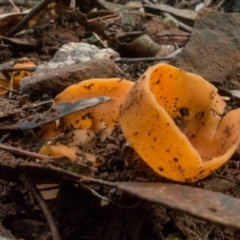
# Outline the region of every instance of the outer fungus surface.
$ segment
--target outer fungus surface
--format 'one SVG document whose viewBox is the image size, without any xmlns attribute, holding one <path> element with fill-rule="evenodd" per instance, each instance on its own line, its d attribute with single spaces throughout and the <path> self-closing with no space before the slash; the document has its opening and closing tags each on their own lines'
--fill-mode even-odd
<svg viewBox="0 0 240 240">
<path fill-rule="evenodd" d="M 222 118 L 226 104 L 217 93 L 217 89 L 212 85 L 201 77 L 197 75 L 189 73 L 166 64 L 159 64 L 149 68 L 137 82 L 133 87 L 126 97 L 121 108 L 119 121 L 125 136 L 132 146 L 146 163 L 156 172 L 162 176 L 176 181 L 185 182 L 194 182 L 209 175 L 227 161 L 235 151 L 240 141 L 240 109 L 234 110 L 228 113 Z"/>
</svg>

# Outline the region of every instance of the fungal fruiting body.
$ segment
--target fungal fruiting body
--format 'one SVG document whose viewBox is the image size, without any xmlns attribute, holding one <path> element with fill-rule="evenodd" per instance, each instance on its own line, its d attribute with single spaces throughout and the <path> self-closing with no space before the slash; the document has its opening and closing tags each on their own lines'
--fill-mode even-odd
<svg viewBox="0 0 240 240">
<path fill-rule="evenodd" d="M 92 97 L 107 96 L 111 97 L 111 100 L 103 104 L 101 104 L 95 107 L 89 108 L 85 110 L 74 113 L 64 118 L 65 123 L 72 126 L 76 128 L 90 128 L 94 124 L 94 120 L 102 121 L 111 127 L 116 124 L 119 114 L 120 106 L 126 95 L 133 85 L 134 83 L 130 81 L 122 79 L 116 78 L 111 79 L 92 79 L 83 81 L 78 84 L 69 87 L 57 96 L 54 101 L 54 104 L 65 103 Z"/>
<path fill-rule="evenodd" d="M 52 122 L 43 126 L 40 134 L 43 139 L 47 140 L 52 138 L 59 134 L 67 129 L 81 129 L 85 130 L 94 131 L 106 128 L 104 132 L 109 134 L 118 120 L 120 106 L 125 98 L 126 95 L 133 85 L 134 83 L 130 81 L 124 79 L 116 78 L 110 79 L 92 79 L 83 81 L 77 84 L 71 86 L 67 88 L 57 96 L 54 100 L 53 106 L 57 104 L 74 102 L 78 100 L 95 97 L 103 96 L 107 96 L 111 97 L 111 100 L 102 104 L 71 114 L 65 117 L 61 118 L 60 122 L 57 126 Z"/>
<path fill-rule="evenodd" d="M 122 105 L 120 113 L 119 121 L 124 134 L 128 141 L 144 161 L 156 172 L 162 176 L 176 181 L 185 182 L 194 182 L 207 176 L 224 164 L 231 156 L 234 152 L 239 144 L 240 138 L 240 109 L 230 111 L 222 118 L 226 104 L 218 94 L 216 88 L 199 76 L 174 67 L 166 64 L 158 64 L 149 68 L 136 83 L 128 93 Z"/>
</svg>

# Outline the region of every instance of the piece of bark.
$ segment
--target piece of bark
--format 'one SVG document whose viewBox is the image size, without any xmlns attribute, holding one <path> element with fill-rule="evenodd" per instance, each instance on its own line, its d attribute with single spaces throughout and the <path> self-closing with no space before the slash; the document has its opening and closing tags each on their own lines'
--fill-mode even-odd
<svg viewBox="0 0 240 240">
<path fill-rule="evenodd" d="M 199 75 L 211 82 L 216 82 L 221 83 L 231 82 L 240 87 L 240 44 L 239 40 L 240 30 L 240 15 L 237 13 L 225 13 L 215 12 L 207 9 L 203 9 L 198 16 L 197 16 L 192 35 L 189 41 L 177 58 L 170 64 L 185 70 Z"/>
</svg>

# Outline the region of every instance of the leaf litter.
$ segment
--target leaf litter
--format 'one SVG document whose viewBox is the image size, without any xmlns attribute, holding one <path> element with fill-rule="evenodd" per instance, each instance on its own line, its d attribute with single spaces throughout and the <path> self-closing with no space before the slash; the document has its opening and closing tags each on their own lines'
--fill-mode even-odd
<svg viewBox="0 0 240 240">
<path fill-rule="evenodd" d="M 53 239 L 218 239 L 239 239 L 239 200 L 240 192 L 239 149 L 224 166 L 203 180 L 190 184 L 176 184 L 157 175 L 138 155 L 127 141 L 116 120 L 113 130 L 108 132 L 105 124 L 97 122 L 88 115 L 85 124 L 85 129 L 74 129 L 74 125 L 66 127 L 62 133 L 47 140 L 41 139 L 37 134 L 43 122 L 31 126 L 31 130 L 19 130 L 20 124 L 24 121 L 29 123 L 39 115 L 51 117 L 48 112 L 55 96 L 68 87 L 81 81 L 94 78 L 117 78 L 137 81 L 148 67 L 160 62 L 168 63 L 201 76 L 216 85 L 221 96 L 227 99 L 227 111 L 239 107 L 238 95 L 232 90 L 238 90 L 237 58 L 238 14 L 228 12 L 237 11 L 238 1 L 179 1 L 172 5 L 170 0 L 155 4 L 145 0 L 140 4 L 133 4 L 134 8 L 123 6 L 121 2 L 89 1 L 68 5 L 67 1 L 54 1 L 31 2 L 35 6 L 28 12 L 29 6 L 24 5 L 22 15 L 17 12 L 8 16 L 0 18 L 1 34 L 1 44 L 0 69 L 6 82 L 14 75 L 14 64 L 23 57 L 37 65 L 37 70 L 31 69 L 33 75 L 18 80 L 11 94 L 9 84 L 5 88 L 6 93 L 1 98 L 0 107 L 1 155 L 0 172 L 2 193 L 0 201 L 3 211 L 1 221 L 2 237 L 33 239 L 49 239 L 51 235 Z M 75 52 L 77 48 L 65 48 L 73 42 L 78 42 L 85 45 L 84 49 L 89 47 L 101 52 L 107 46 L 114 54 L 103 54 L 100 61 L 92 58 L 93 54 L 85 54 L 86 61 L 81 60 Z M 38 153 L 44 145 L 51 150 L 45 155 Z M 7 2 L 4 8 L 0 7 L 6 14 L 13 10 Z M 49 196 L 42 194 L 43 200 L 38 197 L 44 189 L 51 192 Z M 44 212 L 47 207 L 53 218 L 49 219 Z M 57 53 L 64 45 L 65 49 L 59 59 Z M 60 118 L 59 125 L 63 124 L 62 116 L 57 114 L 54 119 Z M 59 146 L 55 156 L 51 152 L 54 146 Z M 34 184 L 48 184 L 35 190 Z M 53 130 L 55 120 L 45 131 Z M 70 149 L 76 145 L 74 159 Z M 208 7 L 211 11 L 201 10 L 202 6 Z M 97 36 L 100 41 L 93 41 L 92 36 Z M 6 229 L 10 230 L 13 235 L 9 235 Z M 61 109 L 65 111 L 66 102 Z"/>
</svg>

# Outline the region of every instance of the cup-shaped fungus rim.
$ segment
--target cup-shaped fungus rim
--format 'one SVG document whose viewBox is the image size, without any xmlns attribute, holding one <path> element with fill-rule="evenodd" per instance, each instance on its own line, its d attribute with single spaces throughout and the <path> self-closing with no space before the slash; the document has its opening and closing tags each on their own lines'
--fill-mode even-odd
<svg viewBox="0 0 240 240">
<path fill-rule="evenodd" d="M 240 110 L 234 110 L 225 115 L 221 121 L 221 118 L 226 104 L 217 93 L 217 89 L 212 85 L 199 76 L 174 67 L 167 64 L 158 64 L 149 68 L 136 83 L 127 95 L 121 107 L 119 121 L 124 134 L 128 141 L 140 156 L 155 172 L 164 177 L 181 182 L 193 182 L 203 178 L 209 175 L 225 163 L 229 159 L 236 149 L 239 143 L 240 130 Z"/>
</svg>

